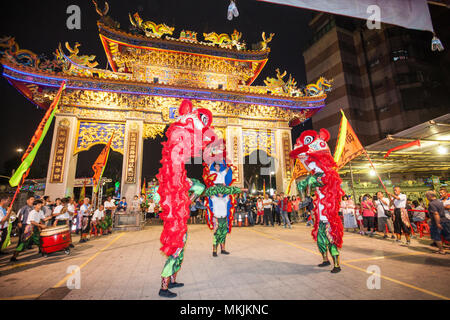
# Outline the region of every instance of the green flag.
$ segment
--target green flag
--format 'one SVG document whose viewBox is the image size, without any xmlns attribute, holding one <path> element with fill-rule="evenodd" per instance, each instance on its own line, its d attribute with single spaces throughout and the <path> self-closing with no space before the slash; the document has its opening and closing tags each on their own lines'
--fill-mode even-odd
<svg viewBox="0 0 450 320">
<path fill-rule="evenodd" d="M 10 237 L 10 235 L 12 227 L 12 223 L 10 222 L 8 226 L 7 233 L 7 235 L 3 244 L 1 248 L 1 250 L 5 249 L 7 247 L 11 244 Z"/>
<path fill-rule="evenodd" d="M 26 174 L 33 162 L 39 148 L 50 126 L 55 114 L 57 109 L 57 105 L 60 99 L 62 91 L 65 87 L 65 82 L 64 80 L 60 87 L 56 96 L 40 123 L 23 157 L 22 158 L 22 162 L 9 181 L 10 186 L 13 187 L 18 186 L 21 181 Z"/>
</svg>

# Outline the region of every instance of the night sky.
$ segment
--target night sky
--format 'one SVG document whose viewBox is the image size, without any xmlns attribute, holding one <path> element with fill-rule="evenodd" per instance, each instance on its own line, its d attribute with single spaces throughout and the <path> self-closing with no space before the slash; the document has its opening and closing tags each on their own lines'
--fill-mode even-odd
<svg viewBox="0 0 450 320">
<path fill-rule="evenodd" d="M 236 1 L 240 16 L 229 22 L 226 17 L 229 0 L 135 0 L 131 1 L 109 0 L 110 8 L 109 15 L 121 24 L 121 29 L 129 31 L 128 13 L 138 11 L 143 19 L 175 26 L 174 37 L 177 37 L 182 29 L 196 31 L 199 35 L 204 32 L 231 33 L 236 29 L 241 32 L 248 48 L 254 43 L 261 41 L 261 32 L 276 33 L 270 45 L 271 51 L 268 62 L 254 84 L 262 84 L 266 76 L 275 76 L 275 69 L 286 70 L 293 75 L 299 85 L 306 83 L 302 51 L 312 34 L 307 25 L 312 16 L 312 11 L 249 0 Z M 50 57 L 60 43 L 67 41 L 72 45 L 77 41 L 81 44 L 80 54 L 95 54 L 99 63 L 98 68 L 105 68 L 108 63 L 100 42 L 96 23 L 99 18 L 91 1 L 46 0 L 40 1 L 0 1 L 0 36 L 14 36 L 20 48 L 32 50 L 36 54 L 43 53 Z M 10 176 L 12 168 L 17 167 L 19 162 L 18 147 L 26 148 L 44 113 L 24 97 L 1 76 L 0 84 L 2 120 L 0 130 L 2 151 L 0 155 L 0 173 Z M 160 139 L 152 141 L 146 140 L 144 147 L 144 157 L 143 176 L 148 178 L 155 175 L 158 170 L 161 150 Z M 53 130 L 53 125 L 45 139 L 33 164 L 29 177 L 37 178 L 46 176 Z M 97 146 L 80 154 L 77 169 L 77 177 L 92 176 L 91 165 L 103 147 Z M 66 26 L 67 17 L 66 8 L 72 4 L 78 4 L 81 9 L 81 30 L 69 30 Z M 115 174 L 117 166 L 121 167 L 121 155 L 112 152 L 110 162 L 105 171 L 105 176 Z M 102 9 L 105 1 L 99 0 L 99 5 Z M 294 137 L 298 131 L 298 127 L 294 129 Z"/>
</svg>

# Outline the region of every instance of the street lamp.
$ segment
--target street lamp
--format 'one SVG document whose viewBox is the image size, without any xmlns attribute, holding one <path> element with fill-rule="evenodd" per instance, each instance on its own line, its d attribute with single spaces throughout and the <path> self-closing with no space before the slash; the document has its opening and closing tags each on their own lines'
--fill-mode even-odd
<svg viewBox="0 0 450 320">
<path fill-rule="evenodd" d="M 274 173 L 274 171 L 271 171 L 270 174 L 270 188 L 272 191 L 272 176 Z"/>
<path fill-rule="evenodd" d="M 23 149 L 19 147 L 19 148 L 16 149 L 16 152 L 21 153 L 24 151 Z"/>
<path fill-rule="evenodd" d="M 444 146 L 440 146 L 437 148 L 437 152 L 440 154 L 446 154 L 448 150 Z"/>
</svg>

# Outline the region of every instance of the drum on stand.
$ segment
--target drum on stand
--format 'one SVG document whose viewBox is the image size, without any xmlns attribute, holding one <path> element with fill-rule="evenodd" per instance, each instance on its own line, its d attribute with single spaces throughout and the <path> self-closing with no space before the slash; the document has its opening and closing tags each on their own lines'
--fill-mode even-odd
<svg viewBox="0 0 450 320">
<path fill-rule="evenodd" d="M 65 253 L 67 254 L 71 253 L 69 247 L 71 243 L 71 235 L 70 230 L 68 225 L 63 225 L 61 226 L 50 227 L 43 229 L 40 233 L 40 248 L 43 255 L 47 255 L 46 254 L 64 250 Z"/>
</svg>

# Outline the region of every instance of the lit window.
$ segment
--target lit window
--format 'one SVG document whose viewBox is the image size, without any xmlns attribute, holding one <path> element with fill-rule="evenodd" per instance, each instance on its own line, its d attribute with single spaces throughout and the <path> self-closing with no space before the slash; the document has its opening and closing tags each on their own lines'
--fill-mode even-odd
<svg viewBox="0 0 450 320">
<path fill-rule="evenodd" d="M 392 52 L 392 57 L 393 61 L 404 60 L 408 59 L 408 51 L 406 50 L 397 50 Z"/>
</svg>

